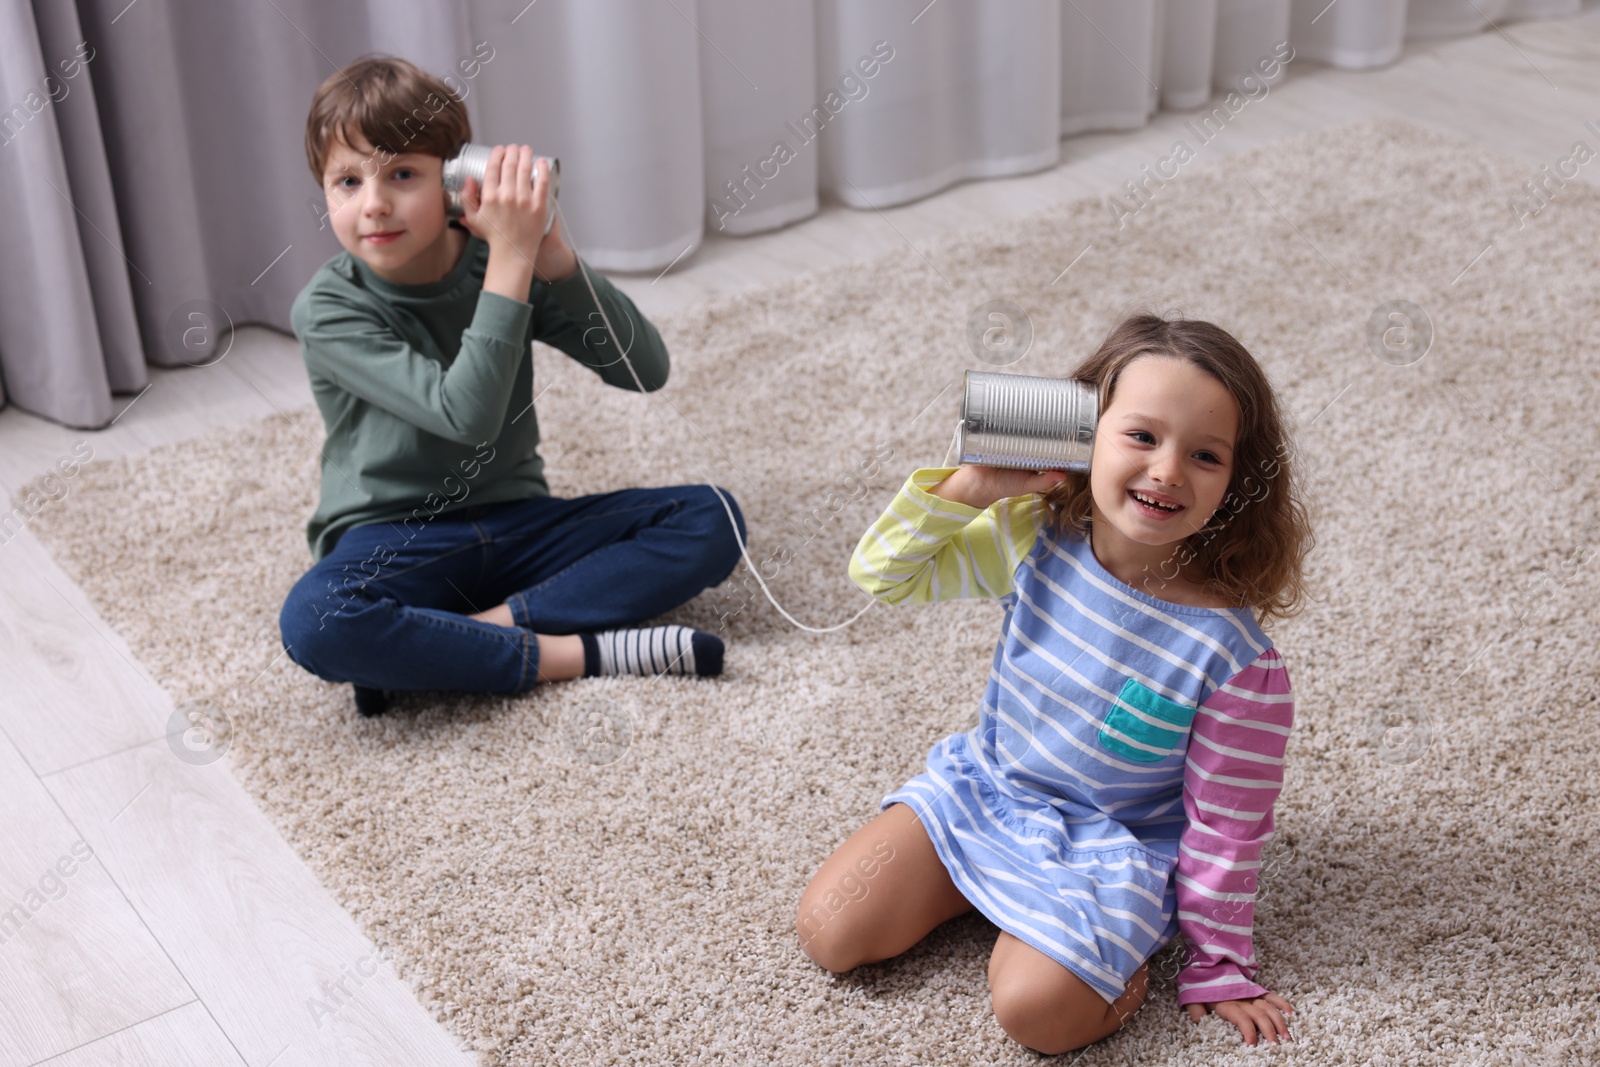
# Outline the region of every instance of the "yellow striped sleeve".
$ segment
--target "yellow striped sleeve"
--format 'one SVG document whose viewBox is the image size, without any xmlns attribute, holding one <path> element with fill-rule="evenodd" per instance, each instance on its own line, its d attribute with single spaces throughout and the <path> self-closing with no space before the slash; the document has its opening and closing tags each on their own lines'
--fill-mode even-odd
<svg viewBox="0 0 1600 1067">
<path fill-rule="evenodd" d="M 966 597 L 1002 597 L 1013 591 L 1013 574 L 1037 541 L 1046 506 L 1036 493 L 1002 500 L 983 510 L 930 495 L 927 491 L 958 468 L 926 468 L 915 471 L 881 517 L 865 534 L 853 554 L 849 570 L 851 579 L 868 594 L 889 603 L 926 603 Z"/>
</svg>

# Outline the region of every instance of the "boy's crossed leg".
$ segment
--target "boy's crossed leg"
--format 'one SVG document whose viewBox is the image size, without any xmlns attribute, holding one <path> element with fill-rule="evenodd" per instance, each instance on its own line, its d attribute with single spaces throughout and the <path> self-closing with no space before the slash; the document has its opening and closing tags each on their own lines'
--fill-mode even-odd
<svg viewBox="0 0 1600 1067">
<path fill-rule="evenodd" d="M 279 617 L 289 657 L 327 680 L 353 682 L 361 712 L 376 715 L 387 706 L 386 689 L 519 692 L 539 682 L 603 673 L 719 673 L 722 641 L 681 626 L 615 630 L 668 610 L 730 574 L 739 556 L 726 511 L 707 486 L 687 486 L 655 490 L 630 490 L 568 500 L 549 498 L 468 508 L 441 516 L 418 531 L 392 524 L 355 527 L 294 587 Z"/>
<path fill-rule="evenodd" d="M 490 518 L 484 524 L 496 571 L 485 587 L 499 603 L 468 617 L 498 625 L 522 627 L 539 634 L 542 680 L 614 674 L 721 674 L 724 644 L 718 637 L 682 626 L 633 627 L 638 621 L 662 614 L 728 577 L 740 559 L 734 531 L 744 538 L 744 518 L 728 496 L 729 512 L 708 486 L 693 485 L 653 489 L 633 489 L 569 499 L 547 498 Z"/>
<path fill-rule="evenodd" d="M 816 964 L 839 974 L 906 952 L 940 924 L 974 909 L 954 884 L 920 820 L 908 805 L 896 803 L 878 815 L 839 846 L 811 880 L 801 898 L 796 923 L 802 949 Z M 1140 968 L 1116 1002 L 1109 1005 L 1093 988 L 1058 962 L 1002 930 L 991 955 L 988 975 L 995 1018 L 1014 1041 L 1049 1055 L 1085 1046 L 1115 1032 L 1142 1007 L 1148 988 L 1148 963 Z"/>
</svg>

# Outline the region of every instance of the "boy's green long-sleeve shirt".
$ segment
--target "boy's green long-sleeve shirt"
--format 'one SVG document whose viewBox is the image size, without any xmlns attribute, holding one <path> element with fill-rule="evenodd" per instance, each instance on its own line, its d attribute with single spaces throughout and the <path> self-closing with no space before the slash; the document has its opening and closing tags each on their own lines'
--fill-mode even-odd
<svg viewBox="0 0 1600 1067">
<path fill-rule="evenodd" d="M 322 454 L 320 502 L 306 529 L 313 558 L 320 560 L 352 525 L 394 521 L 401 541 L 438 513 L 460 507 L 548 495 L 533 403 L 532 340 L 545 342 L 595 370 L 607 384 L 637 390 L 629 361 L 647 391 L 663 386 L 670 360 L 659 335 L 628 297 L 591 271 L 591 279 L 627 355 L 618 354 L 580 272 L 553 285 L 533 281 L 527 304 L 482 290 L 488 257 L 488 244 L 473 236 L 448 276 L 428 285 L 404 286 L 387 282 L 346 251 L 322 266 L 295 299 L 291 318 L 328 436 Z"/>
</svg>

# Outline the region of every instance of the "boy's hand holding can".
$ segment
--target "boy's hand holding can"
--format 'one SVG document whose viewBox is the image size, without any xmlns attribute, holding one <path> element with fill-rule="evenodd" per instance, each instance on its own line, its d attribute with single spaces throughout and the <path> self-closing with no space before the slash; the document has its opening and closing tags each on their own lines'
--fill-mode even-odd
<svg viewBox="0 0 1600 1067">
<path fill-rule="evenodd" d="M 549 283 L 571 276 L 578 268 L 577 258 L 558 225 L 550 225 L 546 215 L 553 209 L 548 193 L 550 171 L 548 159 L 535 159 L 529 146 L 496 146 L 491 151 L 481 187 L 475 179 L 467 177 L 462 196 L 464 211 L 462 221 L 470 233 L 486 241 L 491 249 L 483 289 L 525 302 L 533 277 Z"/>
</svg>

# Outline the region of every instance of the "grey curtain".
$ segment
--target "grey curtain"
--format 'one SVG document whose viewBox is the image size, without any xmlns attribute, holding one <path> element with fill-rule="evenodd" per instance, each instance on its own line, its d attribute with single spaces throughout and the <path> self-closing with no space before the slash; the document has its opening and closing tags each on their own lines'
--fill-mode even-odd
<svg viewBox="0 0 1600 1067">
<path fill-rule="evenodd" d="M 112 392 L 136 392 L 146 384 L 146 362 L 171 367 L 213 359 L 231 323 L 260 323 L 286 330 L 292 298 L 314 270 L 338 250 L 304 160 L 303 129 L 311 94 L 327 75 L 367 51 L 403 54 L 428 70 L 449 71 L 471 54 L 464 8 L 415 0 L 318 3 L 313 0 L 108 0 L 0 0 L 0 371 L 1 399 L 72 427 L 101 427 L 113 418 Z"/>
</svg>

